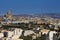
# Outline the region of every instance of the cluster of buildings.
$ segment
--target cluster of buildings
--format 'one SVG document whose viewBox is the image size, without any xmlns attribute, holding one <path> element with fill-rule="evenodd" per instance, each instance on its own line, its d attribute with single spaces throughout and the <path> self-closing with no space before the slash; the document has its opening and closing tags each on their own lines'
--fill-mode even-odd
<svg viewBox="0 0 60 40">
<path fill-rule="evenodd" d="M 27 17 L 23 16 L 17 16 L 11 15 L 11 12 L 9 11 L 8 10 L 7 14 L 6 14 L 1 18 L 0 19 L 0 40 L 60 40 L 60 19 L 56 19 L 49 17 L 33 17 L 25 16 Z M 19 29 L 17 26 L 18 25 L 19 25 Z M 14 24 L 14 28 L 12 27 Z M 11 24 L 11 27 L 8 27 L 10 26 Z M 7 28 L 5 28 L 6 25 Z M 4 26 L 3 27 L 3 25 L 4 25 Z M 21 28 L 22 27 L 24 28 Z M 27 29 L 26 30 L 26 28 L 27 28 Z M 17 24 L 17 25 L 16 25 L 16 24 Z M 7 26 L 7 25 L 8 25 L 8 26 Z"/>
<path fill-rule="evenodd" d="M 15 28 L 10 29 L 8 31 L 6 30 L 1 30 L 0 35 L 0 40 L 22 40 L 24 39 L 19 39 L 19 38 L 21 35 L 23 30 L 18 28 L 19 29 Z"/>
</svg>

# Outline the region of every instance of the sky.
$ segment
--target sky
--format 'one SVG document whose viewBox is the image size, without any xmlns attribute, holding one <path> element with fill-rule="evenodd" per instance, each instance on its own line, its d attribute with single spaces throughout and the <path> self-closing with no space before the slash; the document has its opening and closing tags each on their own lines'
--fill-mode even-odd
<svg viewBox="0 0 60 40">
<path fill-rule="evenodd" d="M 60 0 L 0 0 L 0 15 L 3 14 L 4 14 L 9 10 L 10 10 L 12 14 L 35 14 L 48 13 L 60 13 Z"/>
</svg>

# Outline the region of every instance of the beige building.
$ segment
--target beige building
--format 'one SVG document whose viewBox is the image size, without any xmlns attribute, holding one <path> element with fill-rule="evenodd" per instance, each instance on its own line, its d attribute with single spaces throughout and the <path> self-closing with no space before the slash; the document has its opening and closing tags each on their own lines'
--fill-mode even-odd
<svg viewBox="0 0 60 40">
<path fill-rule="evenodd" d="M 4 16 L 4 18 L 11 20 L 13 19 L 13 17 L 10 11 L 8 11 Z"/>
</svg>

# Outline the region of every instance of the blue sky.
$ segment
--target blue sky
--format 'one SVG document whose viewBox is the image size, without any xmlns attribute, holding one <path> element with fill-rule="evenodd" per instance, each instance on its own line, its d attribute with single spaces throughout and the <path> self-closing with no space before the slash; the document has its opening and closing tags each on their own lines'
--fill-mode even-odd
<svg viewBox="0 0 60 40">
<path fill-rule="evenodd" d="M 0 14 L 4 14 L 9 10 L 11 10 L 12 14 L 36 14 L 39 13 L 37 14 L 44 13 L 60 13 L 60 0 L 0 0 Z"/>
</svg>

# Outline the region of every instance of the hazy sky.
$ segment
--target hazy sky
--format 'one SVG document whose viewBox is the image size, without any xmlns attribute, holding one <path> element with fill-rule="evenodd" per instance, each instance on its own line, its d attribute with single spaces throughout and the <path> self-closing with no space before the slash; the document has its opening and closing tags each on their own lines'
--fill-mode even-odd
<svg viewBox="0 0 60 40">
<path fill-rule="evenodd" d="M 60 13 L 60 0 L 0 0 L 0 14 L 4 14 L 9 10 L 11 10 L 12 14 L 26 14 L 39 13 Z"/>
</svg>

